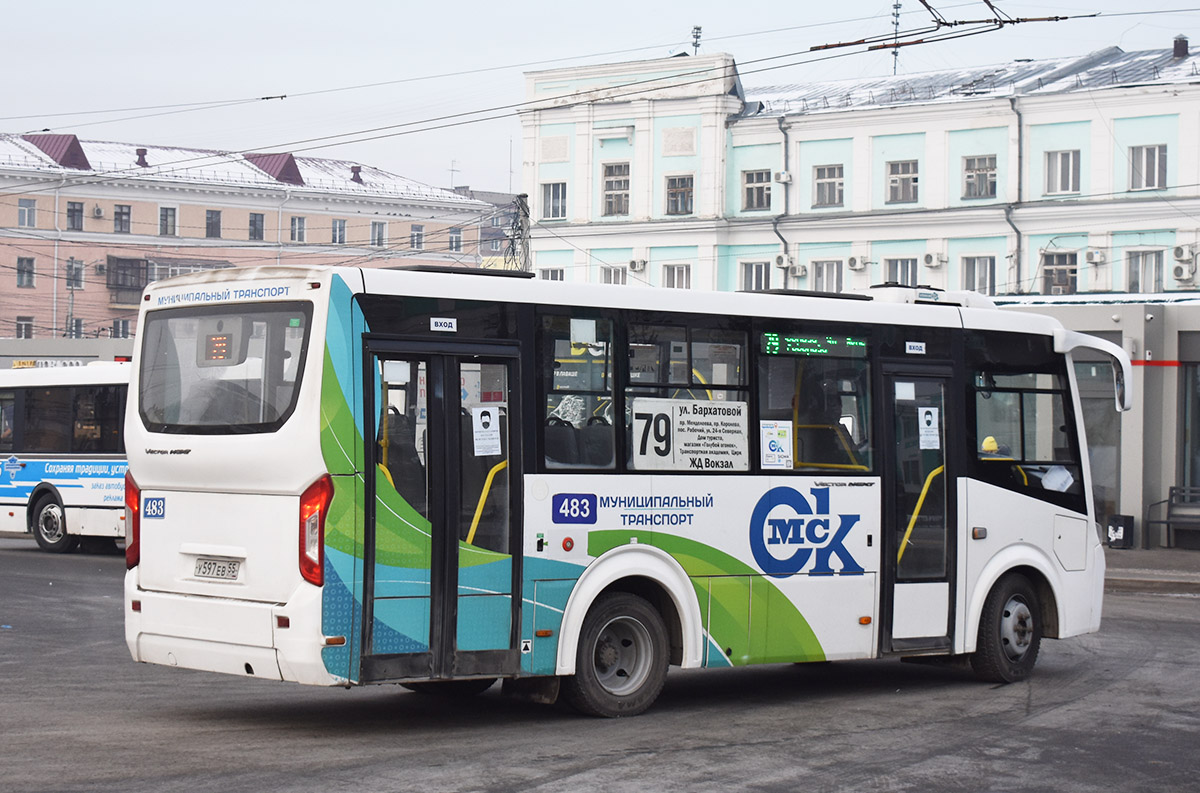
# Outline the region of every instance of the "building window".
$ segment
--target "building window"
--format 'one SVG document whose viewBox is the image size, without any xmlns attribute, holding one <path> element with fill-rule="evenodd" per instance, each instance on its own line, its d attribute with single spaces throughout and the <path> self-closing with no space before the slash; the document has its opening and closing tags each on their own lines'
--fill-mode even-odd
<svg viewBox="0 0 1200 793">
<path fill-rule="evenodd" d="M 842 164 L 814 166 L 814 207 L 842 206 L 844 202 L 844 170 Z"/>
<path fill-rule="evenodd" d="M 18 226 L 31 228 L 36 227 L 36 199 L 18 199 Z"/>
<path fill-rule="evenodd" d="M 556 281 L 565 281 L 565 268 L 548 268 L 539 270 L 539 278 L 543 280 Z"/>
<path fill-rule="evenodd" d="M 1153 189 L 1161 189 L 1166 187 L 1167 174 L 1166 176 L 1167 153 L 1165 144 L 1153 146 L 1139 146 L 1131 147 L 1130 152 L 1131 167 L 1130 176 L 1130 190 Z"/>
<path fill-rule="evenodd" d="M 65 285 L 68 290 L 81 290 L 84 286 L 84 263 L 71 258 L 65 264 Z"/>
<path fill-rule="evenodd" d="M 501 252 L 503 249 L 503 239 L 494 239 L 490 241 L 490 250 L 493 252 Z"/>
<path fill-rule="evenodd" d="M 83 326 L 83 319 L 79 318 L 72 318 L 67 321 L 66 330 L 66 334 L 68 338 L 77 339 L 83 338 L 84 329 Z"/>
<path fill-rule="evenodd" d="M 1080 150 L 1071 151 L 1055 151 L 1046 153 L 1046 194 L 1055 194 L 1078 193 L 1080 189 Z"/>
<path fill-rule="evenodd" d="M 662 286 L 667 288 L 686 289 L 691 289 L 690 272 L 690 265 L 686 264 L 672 264 L 662 266 Z"/>
<path fill-rule="evenodd" d="M 629 214 L 630 204 L 629 194 L 630 184 L 629 174 L 630 170 L 629 162 L 604 165 L 604 180 L 603 184 L 604 196 L 603 216 L 624 216 Z"/>
<path fill-rule="evenodd" d="M 1046 295 L 1060 295 L 1075 294 L 1077 290 L 1077 253 L 1047 253 L 1042 255 L 1042 293 Z"/>
<path fill-rule="evenodd" d="M 15 330 L 17 339 L 31 339 L 34 337 L 33 330 L 33 324 L 34 318 L 31 316 L 17 316 L 15 323 L 16 327 Z"/>
<path fill-rule="evenodd" d="M 331 242 L 334 244 L 344 244 L 346 241 L 346 220 L 342 219 L 333 219 L 331 226 Z"/>
<path fill-rule="evenodd" d="M 614 266 L 602 265 L 600 268 L 601 282 L 605 284 L 614 284 L 623 285 L 627 284 L 627 269 L 622 266 Z"/>
<path fill-rule="evenodd" d="M 764 291 L 770 288 L 770 266 L 768 262 L 744 262 L 740 264 L 741 272 L 741 291 Z"/>
<path fill-rule="evenodd" d="M 160 207 L 159 218 L 159 236 L 175 236 L 177 232 L 177 227 L 176 220 L 177 212 L 176 208 L 170 207 Z"/>
<path fill-rule="evenodd" d="M 115 233 L 131 233 L 131 205 L 114 205 L 113 223 Z"/>
<path fill-rule="evenodd" d="M 252 241 L 263 241 L 265 236 L 265 218 L 263 213 L 249 213 L 248 239 Z"/>
<path fill-rule="evenodd" d="M 463 238 L 462 229 L 458 227 L 453 227 L 449 230 L 448 243 L 448 250 L 452 253 L 458 253 L 462 252 L 463 242 Z"/>
<path fill-rule="evenodd" d="M 290 241 L 302 243 L 306 241 L 306 218 L 297 216 L 293 216 L 290 220 Z"/>
<path fill-rule="evenodd" d="M 542 184 L 542 219 L 563 219 L 567 218 L 566 195 L 566 182 L 561 182 Z"/>
<path fill-rule="evenodd" d="M 384 247 L 386 244 L 386 222 L 378 221 L 371 221 L 371 230 L 370 245 L 374 247 Z"/>
<path fill-rule="evenodd" d="M 129 319 L 116 319 L 112 320 L 111 338 L 127 339 L 131 337 L 131 331 L 130 329 L 131 323 Z"/>
<path fill-rule="evenodd" d="M 885 281 L 906 286 L 917 286 L 917 258 L 898 258 L 896 259 L 885 259 Z"/>
<path fill-rule="evenodd" d="M 963 285 L 964 289 L 977 292 L 986 295 L 995 295 L 995 257 L 989 256 L 985 257 L 962 257 Z"/>
<path fill-rule="evenodd" d="M 500 215 L 495 215 L 491 217 L 491 227 L 501 227 L 504 223 L 505 218 Z"/>
<path fill-rule="evenodd" d="M 913 203 L 918 201 L 918 160 L 909 160 L 905 161 L 887 162 L 888 176 L 888 194 L 887 203 Z"/>
<path fill-rule="evenodd" d="M 81 202 L 67 202 L 67 230 L 72 231 L 83 231 L 83 222 L 84 204 Z"/>
<path fill-rule="evenodd" d="M 827 260 L 823 261 L 814 261 L 810 264 L 813 274 L 813 288 L 818 292 L 841 293 L 843 286 L 843 262 L 839 260 Z"/>
<path fill-rule="evenodd" d="M 743 171 L 744 200 L 743 205 L 743 211 L 757 211 L 770 209 L 770 190 L 771 170 L 766 170 Z"/>
<path fill-rule="evenodd" d="M 675 176 L 667 177 L 667 191 L 666 196 L 667 200 L 666 215 L 690 215 L 693 211 L 693 176 L 687 176 Z"/>
<path fill-rule="evenodd" d="M 35 286 L 35 264 L 33 258 L 18 257 L 17 260 L 17 287 L 24 288 L 31 288 Z"/>
<path fill-rule="evenodd" d="M 206 210 L 206 238 L 221 238 L 221 211 L 217 210 Z"/>
<path fill-rule="evenodd" d="M 964 157 L 964 175 L 963 198 L 994 198 L 996 194 L 996 155 Z"/>
<path fill-rule="evenodd" d="M 424 225 L 412 224 L 410 232 L 410 248 L 413 250 L 424 250 Z"/>
<path fill-rule="evenodd" d="M 1127 253 L 1128 292 L 1133 293 L 1155 293 L 1164 291 L 1163 274 L 1164 252 L 1160 251 L 1132 251 Z"/>
</svg>

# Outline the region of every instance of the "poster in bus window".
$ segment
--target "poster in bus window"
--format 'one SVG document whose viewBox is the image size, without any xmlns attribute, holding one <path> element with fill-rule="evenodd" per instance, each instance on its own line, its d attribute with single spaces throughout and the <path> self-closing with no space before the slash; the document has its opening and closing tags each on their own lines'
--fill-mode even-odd
<svg viewBox="0 0 1200 793">
<path fill-rule="evenodd" d="M 722 402 L 649 398 L 637 398 L 632 401 L 633 445 L 634 468 L 638 470 L 719 471 L 749 471 L 747 403 L 738 401 Z"/>
</svg>

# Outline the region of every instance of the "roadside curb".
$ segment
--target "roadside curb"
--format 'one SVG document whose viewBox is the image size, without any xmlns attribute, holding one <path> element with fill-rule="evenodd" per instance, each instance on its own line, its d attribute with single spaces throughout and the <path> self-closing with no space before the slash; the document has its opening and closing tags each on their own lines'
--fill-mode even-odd
<svg viewBox="0 0 1200 793">
<path fill-rule="evenodd" d="M 1106 593 L 1178 594 L 1200 594 L 1200 581 L 1192 580 L 1177 580 L 1157 578 L 1106 577 L 1104 589 Z"/>
</svg>

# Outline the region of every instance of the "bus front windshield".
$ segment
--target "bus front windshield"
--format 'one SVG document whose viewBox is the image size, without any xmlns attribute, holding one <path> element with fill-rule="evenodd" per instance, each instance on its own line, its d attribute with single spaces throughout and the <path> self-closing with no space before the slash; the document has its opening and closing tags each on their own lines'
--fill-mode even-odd
<svg viewBox="0 0 1200 793">
<path fill-rule="evenodd" d="M 293 411 L 302 377 L 312 313 L 311 303 L 288 302 L 220 307 L 203 306 L 158 311 L 146 315 L 140 364 L 139 415 L 149 431 L 191 434 L 223 434 L 271 432 L 280 428 Z"/>
</svg>

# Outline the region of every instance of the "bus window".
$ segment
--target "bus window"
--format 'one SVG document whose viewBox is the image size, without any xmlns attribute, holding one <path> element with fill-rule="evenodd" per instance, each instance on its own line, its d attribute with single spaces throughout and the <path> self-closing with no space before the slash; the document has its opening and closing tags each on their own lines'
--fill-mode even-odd
<svg viewBox="0 0 1200 793">
<path fill-rule="evenodd" d="M 610 320 L 572 317 L 565 315 L 544 315 L 542 319 L 540 352 L 544 376 L 545 410 L 543 432 L 545 464 L 547 468 L 591 468 L 610 469 L 615 468 L 612 360 L 612 324 Z"/>
<path fill-rule="evenodd" d="M 72 408 L 71 388 L 52 388 L 30 389 L 26 394 L 23 419 L 25 451 L 51 453 L 70 451 L 71 442 Z"/>
<path fill-rule="evenodd" d="M 122 432 L 123 395 L 119 386 L 102 385 L 75 388 L 74 406 L 73 451 L 80 452 L 117 453 L 123 451 Z"/>
<path fill-rule="evenodd" d="M 0 393 L 0 452 L 12 452 L 14 443 L 13 432 L 14 428 L 15 394 L 11 392 Z"/>
<path fill-rule="evenodd" d="M 770 468 L 789 468 L 801 472 L 820 470 L 869 473 L 873 465 L 870 404 L 871 384 L 865 344 L 859 339 L 832 337 L 821 334 L 792 335 L 765 333 L 761 340 L 759 366 L 760 378 L 758 418 L 761 426 L 770 425 L 771 433 L 780 439 L 782 449 L 763 449 L 763 466 Z M 832 354 L 848 355 L 853 357 L 832 357 Z M 786 464 L 790 452 L 791 465 Z"/>
<path fill-rule="evenodd" d="M 625 420 L 631 469 L 645 470 L 748 470 L 748 415 L 746 399 L 746 334 L 739 331 L 660 324 L 634 323 L 629 326 L 628 385 L 625 395 Z M 723 403 L 719 409 L 701 410 L 687 403 Z"/>
</svg>

